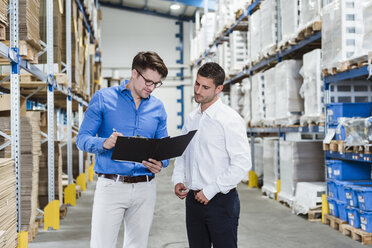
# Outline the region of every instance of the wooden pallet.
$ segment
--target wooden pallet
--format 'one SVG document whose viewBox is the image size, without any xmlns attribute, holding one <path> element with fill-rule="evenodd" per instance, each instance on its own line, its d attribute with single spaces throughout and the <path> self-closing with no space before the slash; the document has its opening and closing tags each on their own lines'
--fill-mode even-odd
<svg viewBox="0 0 372 248">
<path fill-rule="evenodd" d="M 312 209 L 311 208 L 308 212 L 308 221 L 313 222 L 321 222 L 322 220 L 322 212 L 321 205 L 320 207 Z"/>
<path fill-rule="evenodd" d="M 6 40 L 6 25 L 2 23 L 0 23 L 0 40 L 2 41 Z"/>
<path fill-rule="evenodd" d="M 343 231 L 343 224 L 349 223 L 346 221 L 344 221 L 338 218 L 328 214 L 325 214 L 324 217 L 325 221 L 324 223 L 332 228 L 341 232 Z"/>
<path fill-rule="evenodd" d="M 372 245 L 372 233 L 369 233 L 364 231 L 360 229 L 347 224 L 343 224 L 342 226 L 343 232 L 342 230 L 343 235 L 351 237 L 354 240 L 359 241 L 364 245 Z"/>
<path fill-rule="evenodd" d="M 315 21 L 305 28 L 300 31 L 297 36 L 296 41 L 300 41 L 312 35 L 316 32 L 320 31 L 322 27 L 322 22 L 320 21 Z"/>
<path fill-rule="evenodd" d="M 68 208 L 66 204 L 62 204 L 60 207 L 60 219 L 64 219 L 67 214 Z"/>
<path fill-rule="evenodd" d="M 235 14 L 235 20 L 237 20 L 243 15 L 245 10 L 244 9 L 240 9 L 236 11 Z M 248 21 L 248 17 L 247 16 L 242 20 L 244 20 Z"/>
<path fill-rule="evenodd" d="M 30 43 L 24 40 L 20 40 L 19 43 L 19 51 L 21 58 L 30 62 L 31 63 L 38 63 L 38 52 L 41 51 L 30 44 Z M 0 64 L 10 64 L 10 61 L 6 58 L 0 58 Z M 0 41 L 3 43 L 7 46 L 10 47 L 10 42 L 9 40 Z M 1 27 L 0 29 L 0 37 L 1 35 Z"/>
<path fill-rule="evenodd" d="M 328 76 L 336 74 L 342 72 L 348 71 L 354 69 L 360 68 L 372 63 L 372 56 L 370 55 L 364 55 L 357 58 L 351 59 L 347 61 L 340 62 L 339 65 L 336 66 L 331 68 L 324 68 L 323 71 L 324 76 Z"/>
</svg>

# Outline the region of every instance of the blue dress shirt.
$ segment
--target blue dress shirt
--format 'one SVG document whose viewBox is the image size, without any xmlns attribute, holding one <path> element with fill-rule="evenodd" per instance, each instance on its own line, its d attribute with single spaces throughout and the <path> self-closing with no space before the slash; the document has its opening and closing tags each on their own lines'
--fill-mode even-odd
<svg viewBox="0 0 372 248">
<path fill-rule="evenodd" d="M 115 174 L 130 176 L 153 175 L 143 164 L 138 163 L 117 161 L 111 160 L 112 149 L 108 150 L 103 148 L 103 143 L 112 133 L 114 128 L 125 136 L 138 136 L 149 138 L 162 138 L 168 136 L 166 123 L 167 117 L 163 104 L 160 100 L 153 96 L 143 99 L 137 109 L 133 98 L 129 89 L 125 88 L 128 81 L 124 81 L 121 85 L 107 88 L 100 90 L 94 94 L 85 113 L 84 119 L 79 131 L 76 142 L 78 149 L 97 154 L 94 168 L 96 173 Z M 162 161 L 164 167 L 168 166 L 169 160 Z"/>
</svg>

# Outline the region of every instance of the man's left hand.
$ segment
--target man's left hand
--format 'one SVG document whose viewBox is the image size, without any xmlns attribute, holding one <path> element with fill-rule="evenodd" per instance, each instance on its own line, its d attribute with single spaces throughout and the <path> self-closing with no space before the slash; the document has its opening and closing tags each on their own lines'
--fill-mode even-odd
<svg viewBox="0 0 372 248">
<path fill-rule="evenodd" d="M 195 195 L 195 199 L 199 202 L 205 205 L 207 205 L 209 201 L 204 194 L 202 190 L 200 191 Z"/>
<path fill-rule="evenodd" d="M 142 164 L 146 167 L 153 173 L 155 174 L 160 172 L 163 166 L 161 161 L 158 161 L 150 158 L 149 161 L 142 161 Z"/>
</svg>

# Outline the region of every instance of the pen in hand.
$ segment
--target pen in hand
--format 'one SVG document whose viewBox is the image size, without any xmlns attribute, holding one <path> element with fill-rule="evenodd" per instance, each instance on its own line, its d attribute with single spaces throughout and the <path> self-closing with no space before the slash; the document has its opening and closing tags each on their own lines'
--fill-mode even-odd
<svg viewBox="0 0 372 248">
<path fill-rule="evenodd" d="M 114 128 L 112 129 L 113 131 L 109 138 L 108 138 L 104 141 L 103 148 L 106 149 L 110 149 L 114 148 L 117 140 L 118 135 L 119 136 L 124 136 L 121 133 L 117 132 L 118 131 Z"/>
</svg>

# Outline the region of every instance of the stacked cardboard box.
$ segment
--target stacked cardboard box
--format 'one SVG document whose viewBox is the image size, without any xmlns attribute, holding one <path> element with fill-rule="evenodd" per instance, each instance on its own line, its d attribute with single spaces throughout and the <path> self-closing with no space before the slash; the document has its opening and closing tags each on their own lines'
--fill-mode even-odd
<svg viewBox="0 0 372 248">
<path fill-rule="evenodd" d="M 8 4 L 8 0 L 0 0 L 0 40 L 5 40 L 6 38 L 6 26 L 8 26 L 7 9 Z"/>
<path fill-rule="evenodd" d="M 17 223 L 16 200 L 16 181 L 14 169 L 14 163 L 12 159 L 6 158 L 0 158 L 0 247 L 17 247 Z"/>
</svg>

